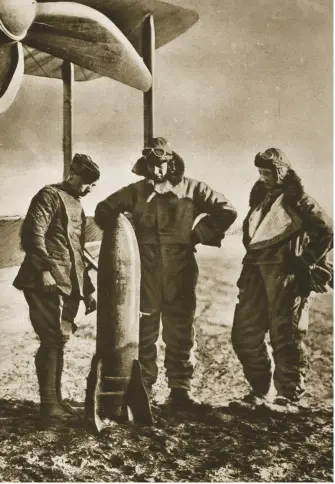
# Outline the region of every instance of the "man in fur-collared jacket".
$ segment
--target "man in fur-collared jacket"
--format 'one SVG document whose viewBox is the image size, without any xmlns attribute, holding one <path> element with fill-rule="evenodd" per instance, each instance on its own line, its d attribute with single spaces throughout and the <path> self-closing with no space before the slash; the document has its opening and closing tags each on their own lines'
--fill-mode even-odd
<svg viewBox="0 0 335 484">
<path fill-rule="evenodd" d="M 259 171 L 260 177 L 252 189 L 250 197 L 250 209 L 243 226 L 243 241 L 247 251 L 243 261 L 243 269 L 237 284 L 239 289 L 239 301 L 236 307 L 232 332 L 232 341 L 234 349 L 243 366 L 245 376 L 251 386 L 251 392 L 242 399 L 230 404 L 253 407 L 260 405 L 265 405 L 276 411 L 297 411 L 299 401 L 304 391 L 304 382 L 308 363 L 306 351 L 303 340 L 308 324 L 308 297 L 312 291 L 325 292 L 332 279 L 332 267 L 326 262 L 326 255 L 332 247 L 332 222 L 317 203 L 305 193 L 300 179 L 291 167 L 286 155 L 279 149 L 271 148 L 262 153 L 258 153 L 255 158 L 255 165 Z M 268 330 L 273 351 L 274 368 L 273 377 L 275 392 L 269 391 L 272 377 L 271 364 L 265 337 Z"/>
<path fill-rule="evenodd" d="M 144 383 L 149 394 L 157 378 L 157 352 L 156 343 L 159 335 L 160 319 L 162 317 L 163 339 L 166 345 L 165 360 L 166 373 L 171 390 L 170 397 L 172 405 L 187 407 L 200 404 L 190 391 L 190 387 L 194 366 L 193 348 L 195 343 L 193 322 L 196 304 L 195 290 L 198 276 L 198 269 L 194 254 L 194 246 L 199 242 L 206 245 L 220 246 L 225 233 L 237 216 L 235 210 L 224 196 L 214 191 L 207 185 L 184 176 L 184 163 L 180 156 L 175 153 L 165 138 L 153 138 L 143 150 L 142 155 L 133 168 L 133 172 L 145 178 L 118 191 L 97 205 L 95 218 L 96 222 L 103 230 L 118 213 L 125 212 L 131 213 L 141 258 L 141 308 L 139 357 L 142 368 Z"/>
</svg>

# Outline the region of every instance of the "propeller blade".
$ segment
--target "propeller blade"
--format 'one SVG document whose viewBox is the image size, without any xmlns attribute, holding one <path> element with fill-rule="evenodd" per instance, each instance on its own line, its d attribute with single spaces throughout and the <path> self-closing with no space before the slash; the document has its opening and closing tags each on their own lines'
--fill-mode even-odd
<svg viewBox="0 0 335 484">
<path fill-rule="evenodd" d="M 17 94 L 22 82 L 24 70 L 24 59 L 22 45 L 19 43 L 14 43 L 10 44 L 6 44 L 0 45 L 0 114 L 4 113 L 12 104 Z"/>
<path fill-rule="evenodd" d="M 190 9 L 177 6 L 166 2 L 155 0 L 78 0 L 79 3 L 90 7 L 100 12 L 110 19 L 123 33 L 130 41 L 137 51 L 141 54 L 142 50 L 141 44 L 142 26 L 145 17 L 152 13 L 154 17 L 156 36 L 156 49 L 170 42 L 185 32 L 196 23 L 199 17 L 198 13 Z M 56 3 L 59 0 L 51 0 Z"/>
<path fill-rule="evenodd" d="M 99 12 L 86 6 L 70 2 L 61 2 L 53 3 L 49 2 L 37 5 L 37 13 L 35 19 L 24 40 L 24 44 L 57 57 L 71 62 L 102 76 L 106 76 L 140 90 L 146 91 L 150 88 L 152 80 L 151 75 L 141 58 L 131 44 L 118 28 L 109 19 Z"/>
<path fill-rule="evenodd" d="M 9 39 L 16 41 L 22 40 L 26 34 L 34 19 L 36 11 L 36 0 L 2 0 L 0 3 L 0 29 L 5 35 Z"/>
</svg>

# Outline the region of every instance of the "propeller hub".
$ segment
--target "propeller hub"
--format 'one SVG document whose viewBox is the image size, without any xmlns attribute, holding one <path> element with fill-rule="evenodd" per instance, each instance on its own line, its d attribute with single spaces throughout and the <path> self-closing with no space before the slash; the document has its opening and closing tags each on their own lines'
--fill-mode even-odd
<svg viewBox="0 0 335 484">
<path fill-rule="evenodd" d="M 24 38 L 36 15 L 36 0 L 0 0 L 0 29 L 10 40 L 19 41 Z"/>
</svg>

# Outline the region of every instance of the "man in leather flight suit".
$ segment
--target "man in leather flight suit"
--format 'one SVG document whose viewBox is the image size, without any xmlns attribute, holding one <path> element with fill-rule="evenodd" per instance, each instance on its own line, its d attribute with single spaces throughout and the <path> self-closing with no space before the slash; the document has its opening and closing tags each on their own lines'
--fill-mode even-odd
<svg viewBox="0 0 335 484">
<path fill-rule="evenodd" d="M 299 410 L 298 403 L 304 392 L 306 371 L 308 365 L 306 348 L 303 341 L 308 325 L 308 298 L 311 291 L 326 292 L 332 277 L 332 267 L 326 262 L 326 255 L 332 247 L 332 222 L 316 201 L 306 194 L 300 179 L 291 166 L 285 154 L 279 149 L 271 148 L 255 156 L 255 165 L 259 171 L 260 177 L 252 189 L 250 196 L 250 209 L 243 226 L 243 241 L 247 251 L 243 261 L 243 269 L 237 284 L 239 289 L 239 301 L 236 307 L 232 332 L 232 341 L 234 349 L 243 366 L 245 376 L 251 386 L 252 391 L 239 402 L 231 402 L 231 405 L 247 406 L 252 407 L 263 405 L 280 412 L 294 412 Z M 273 378 L 275 392 L 269 392 L 272 379 L 271 363 L 265 338 L 268 331 L 273 352 L 274 367 Z"/>
<path fill-rule="evenodd" d="M 61 399 L 61 381 L 63 366 L 64 346 L 76 328 L 74 321 L 78 311 L 80 300 L 84 300 L 87 314 L 96 308 L 95 300 L 92 295 L 94 289 L 85 266 L 83 250 L 85 239 L 85 229 L 86 219 L 80 199 L 91 191 L 100 175 L 98 166 L 86 154 L 76 154 L 73 158 L 67 180 L 61 183 L 45 186 L 33 197 L 21 229 L 21 245 L 26 255 L 13 284 L 18 289 L 22 290 L 29 306 L 30 320 L 40 340 L 40 346 L 35 357 L 36 370 L 39 384 L 41 417 L 45 418 L 66 419 L 73 410 Z"/>
<path fill-rule="evenodd" d="M 190 391 L 195 360 L 193 350 L 195 339 L 193 322 L 196 305 L 195 291 L 198 275 L 198 269 L 194 254 L 194 246 L 198 243 L 220 247 L 224 234 L 234 221 L 237 215 L 235 210 L 224 196 L 214 191 L 206 184 L 184 176 L 184 163 L 180 156 L 175 153 L 165 138 L 160 137 L 152 139 L 144 149 L 141 157 L 133 167 L 133 172 L 145 178 L 118 191 L 99 203 L 96 209 L 95 221 L 103 230 L 118 213 L 127 212 L 131 214 L 134 227 L 138 242 L 141 260 L 141 308 L 139 358 L 142 368 L 144 383 L 149 394 L 157 378 L 157 352 L 156 343 L 159 335 L 160 321 L 162 317 L 163 339 L 166 345 L 165 358 L 166 373 L 171 390 L 170 399 L 174 405 L 187 407 L 200 404 Z M 196 219 L 200 221 L 193 230 Z M 200 214 L 206 215 L 200 220 Z"/>
</svg>

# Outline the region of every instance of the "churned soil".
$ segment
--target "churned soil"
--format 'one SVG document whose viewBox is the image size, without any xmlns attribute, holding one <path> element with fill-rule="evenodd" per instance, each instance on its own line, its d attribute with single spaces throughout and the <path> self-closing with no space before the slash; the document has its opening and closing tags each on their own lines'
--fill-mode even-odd
<svg viewBox="0 0 335 484">
<path fill-rule="evenodd" d="M 207 404 L 199 412 L 175 412 L 165 403 L 168 393 L 163 368 L 164 346 L 160 340 L 159 349 L 160 374 L 155 389 L 156 401 L 152 407 L 155 424 L 150 427 L 129 423 L 119 424 L 112 421 L 99 435 L 86 427 L 82 416 L 75 417 L 68 424 L 45 429 L 41 427 L 38 412 L 38 394 L 33 358 L 39 343 L 30 326 L 23 296 L 11 287 L 15 269 L 3 269 L 0 274 L 0 317 L 1 321 L 0 384 L 0 480 L 14 482 L 43 481 L 72 482 L 333 482 L 333 358 L 332 295 L 316 296 L 312 302 L 310 327 L 307 339 L 310 359 L 305 407 L 297 415 L 274 414 L 264 410 L 258 412 L 232 413 L 227 403 L 248 391 L 240 365 L 231 347 L 230 334 L 236 296 L 236 281 L 240 268 L 241 256 L 228 249 L 222 249 L 213 254 L 201 253 L 198 258 L 200 269 L 196 323 L 198 346 L 196 352 L 198 362 L 193 383 L 193 392 Z M 95 315 L 82 317 L 79 329 L 67 347 L 63 388 L 65 396 L 73 405 L 83 407 L 87 377 L 95 347 Z"/>
</svg>

